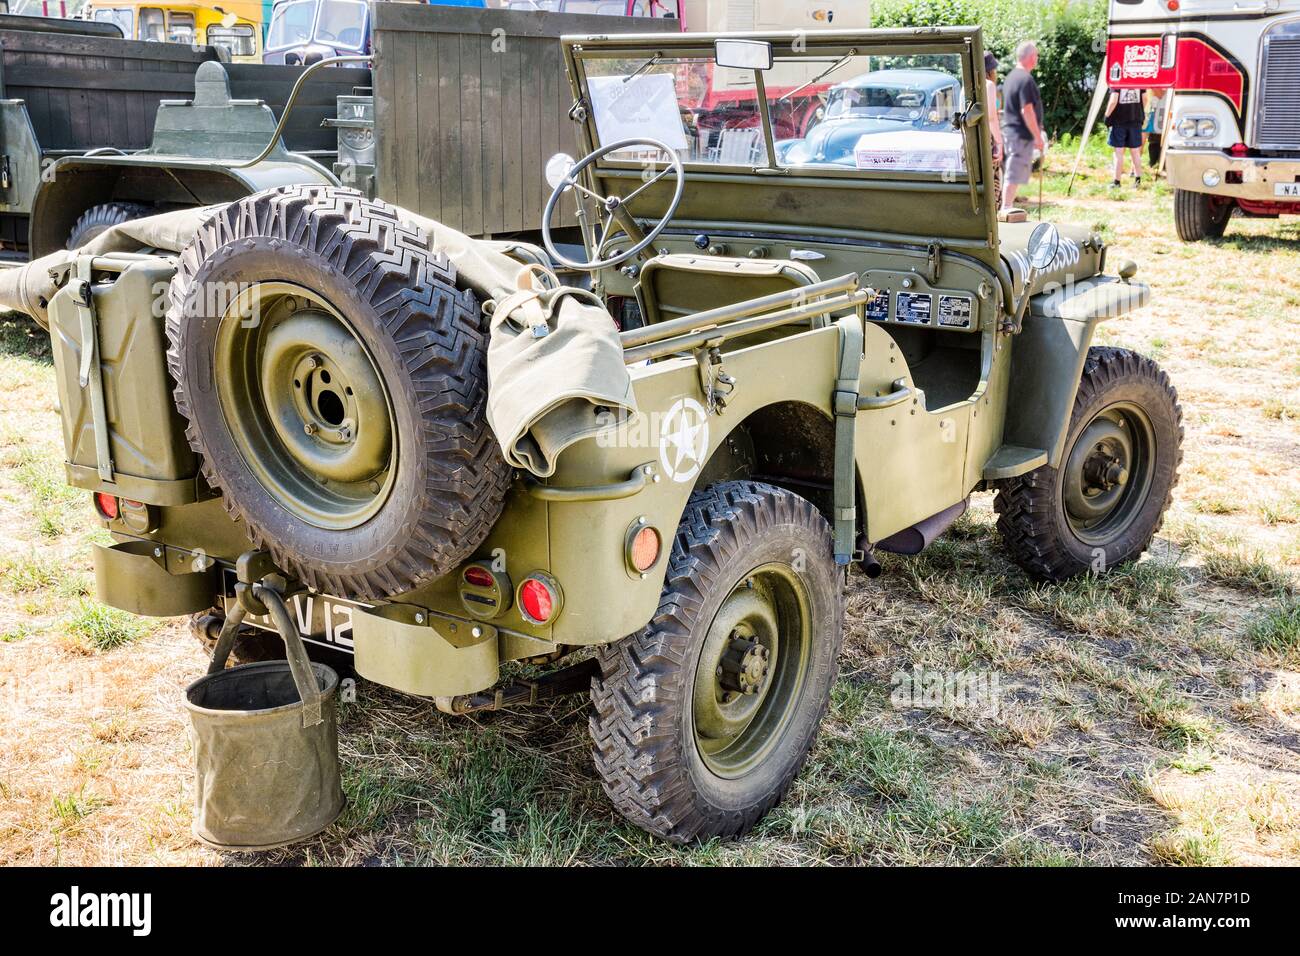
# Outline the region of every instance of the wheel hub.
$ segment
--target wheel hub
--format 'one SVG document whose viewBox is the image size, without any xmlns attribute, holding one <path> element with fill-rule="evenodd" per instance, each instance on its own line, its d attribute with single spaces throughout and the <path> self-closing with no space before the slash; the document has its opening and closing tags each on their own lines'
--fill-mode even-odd
<svg viewBox="0 0 1300 956">
<path fill-rule="evenodd" d="M 717 610 L 701 645 L 692 692 L 692 720 L 697 750 L 709 770 L 721 777 L 737 777 L 752 770 L 778 742 L 798 698 L 805 676 L 812 641 L 807 593 L 798 575 L 787 566 L 777 563 L 760 566 L 734 587 Z"/>
<path fill-rule="evenodd" d="M 719 685 L 727 691 L 750 695 L 757 693 L 768 676 L 770 655 L 768 648 L 742 635 L 738 632 L 733 632 L 728 648 L 724 653 L 716 672 Z"/>
<path fill-rule="evenodd" d="M 1062 467 L 1062 499 L 1069 524 L 1080 540 L 1093 545 L 1103 545 L 1114 539 L 1132 520 L 1141 507 L 1151 480 L 1150 468 L 1153 452 L 1153 440 L 1148 420 L 1135 408 L 1126 404 L 1103 411 L 1080 433 Z"/>
<path fill-rule="evenodd" d="M 232 431 L 239 437 L 246 462 L 263 485 L 283 506 L 314 525 L 335 528 L 355 527 L 374 513 L 386 498 L 396 470 L 396 430 L 389 399 L 370 354 L 349 324 L 316 293 L 285 282 L 257 283 L 244 293 L 235 311 L 228 310 L 218 337 L 220 393 Z M 238 320 L 240 316 L 257 316 L 257 321 Z"/>
</svg>

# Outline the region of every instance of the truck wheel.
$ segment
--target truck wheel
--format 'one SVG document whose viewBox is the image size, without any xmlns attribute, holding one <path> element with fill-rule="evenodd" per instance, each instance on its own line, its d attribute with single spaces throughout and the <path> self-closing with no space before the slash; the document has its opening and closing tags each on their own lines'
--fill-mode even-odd
<svg viewBox="0 0 1300 956">
<path fill-rule="evenodd" d="M 337 187 L 295 186 L 260 193 L 232 203 L 207 222 L 179 258 L 167 309 L 168 359 L 190 444 L 201 456 L 203 474 L 233 517 L 244 522 L 256 546 L 268 550 L 281 569 L 321 592 L 367 599 L 400 594 L 453 570 L 481 543 L 499 515 L 511 475 L 485 418 L 487 329 L 472 293 L 456 289 L 454 268 L 446 257 L 433 252 L 423 231 L 402 225 L 394 208 Z"/>
<path fill-rule="evenodd" d="M 1180 239 L 1190 242 L 1199 241 L 1206 238 L 1217 238 L 1223 236 L 1233 208 L 1232 203 L 1219 201 L 1207 193 L 1176 189 L 1174 200 L 1175 224 Z"/>
<path fill-rule="evenodd" d="M 1089 350 L 1075 402 L 1060 469 L 1046 466 L 1005 482 L 995 499 L 999 530 L 1013 559 L 1030 574 L 1049 580 L 1061 580 L 1089 571 L 1100 573 L 1139 556 L 1149 545 L 1169 505 L 1182 457 L 1182 411 L 1168 376 L 1152 360 L 1125 349 L 1095 347 Z"/>
<path fill-rule="evenodd" d="M 592 684 L 594 761 L 606 792 L 621 814 L 643 829 L 674 842 L 743 835 L 781 799 L 802 766 L 828 705 L 842 639 L 842 571 L 833 563 L 831 527 L 810 502 L 788 491 L 753 481 L 721 482 L 693 495 L 676 536 L 657 613 L 643 630 L 600 650 L 601 671 Z"/>
<path fill-rule="evenodd" d="M 85 245 L 113 226 L 149 215 L 151 211 L 148 207 L 137 203 L 121 202 L 112 202 L 91 207 L 78 219 L 70 233 L 66 245 L 67 250 L 75 250 Z"/>
</svg>

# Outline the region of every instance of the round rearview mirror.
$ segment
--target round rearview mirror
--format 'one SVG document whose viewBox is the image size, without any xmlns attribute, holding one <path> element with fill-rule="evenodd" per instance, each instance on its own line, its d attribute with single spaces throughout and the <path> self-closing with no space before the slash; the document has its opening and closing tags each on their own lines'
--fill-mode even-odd
<svg viewBox="0 0 1300 956">
<path fill-rule="evenodd" d="M 1057 229 L 1052 223 L 1041 223 L 1032 231 L 1028 244 L 1027 253 L 1030 264 L 1035 270 L 1041 271 L 1047 268 L 1055 259 L 1060 245 L 1060 237 Z"/>
<path fill-rule="evenodd" d="M 573 157 L 564 153 L 556 153 L 545 164 L 544 173 L 546 181 L 552 189 L 557 188 L 567 177 L 575 162 Z"/>
</svg>

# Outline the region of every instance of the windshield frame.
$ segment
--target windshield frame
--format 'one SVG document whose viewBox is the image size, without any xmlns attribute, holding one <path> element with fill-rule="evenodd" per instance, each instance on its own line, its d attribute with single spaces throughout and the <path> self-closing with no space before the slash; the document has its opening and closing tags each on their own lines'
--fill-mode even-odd
<svg viewBox="0 0 1300 956">
<path fill-rule="evenodd" d="M 719 36 L 772 41 L 774 58 L 795 58 L 830 64 L 845 56 L 901 56 L 955 54 L 963 72 L 958 85 L 966 105 L 984 102 L 983 75 L 975 76 L 970 29 L 942 28 L 924 33 L 911 30 L 881 30 L 847 33 L 816 31 L 795 33 L 657 34 L 591 38 L 592 44 L 583 44 L 580 37 L 565 37 L 566 50 L 572 59 L 574 83 L 581 92 L 586 115 L 583 122 L 584 148 L 591 152 L 601 144 L 590 99 L 588 64 L 599 60 L 714 59 L 713 41 Z M 882 170 L 824 166 L 783 166 L 778 163 L 772 118 L 761 71 L 754 71 L 758 111 L 763 131 L 765 163 L 750 165 L 682 160 L 685 171 L 692 176 L 774 175 L 798 181 L 839 180 L 879 180 L 887 182 L 958 183 L 971 187 L 985 179 L 990 181 L 979 138 L 987 123 L 973 130 L 954 130 L 962 133 L 964 169 L 955 173 L 918 170 Z M 614 172 L 641 168 L 637 161 L 603 158 L 596 169 Z"/>
</svg>

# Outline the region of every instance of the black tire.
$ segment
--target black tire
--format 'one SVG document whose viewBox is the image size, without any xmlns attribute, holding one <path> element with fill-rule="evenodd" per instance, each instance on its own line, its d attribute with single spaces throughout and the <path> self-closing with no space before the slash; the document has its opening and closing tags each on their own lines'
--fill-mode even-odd
<svg viewBox="0 0 1300 956">
<path fill-rule="evenodd" d="M 1208 238 L 1218 238 L 1223 236 L 1233 208 L 1232 202 L 1216 202 L 1210 194 L 1175 188 L 1174 205 L 1176 229 L 1180 239 L 1189 242 L 1199 241 Z"/>
<path fill-rule="evenodd" d="M 241 664 L 283 659 L 285 655 L 283 642 L 277 635 L 249 627 L 243 627 L 236 639 L 230 657 L 229 664 Z M 189 619 L 189 627 L 191 634 L 203 648 L 210 660 L 225 619 L 224 611 L 215 607 L 201 614 L 192 615 Z"/>
<path fill-rule="evenodd" d="M 1045 466 L 1003 483 L 995 500 L 999 532 L 1014 561 L 1030 574 L 1046 580 L 1063 580 L 1089 571 L 1100 573 L 1139 557 L 1160 527 L 1172 497 L 1182 458 L 1182 414 L 1177 395 L 1168 377 L 1153 360 L 1125 349 L 1092 347 L 1088 354 L 1076 398 L 1060 468 Z M 1099 506 L 1097 523 L 1090 528 L 1082 527 L 1079 517 L 1071 514 L 1070 493 L 1065 486 L 1071 475 L 1084 472 L 1071 463 L 1088 461 L 1090 436 L 1116 431 L 1110 424 L 1117 419 L 1131 436 L 1132 463 L 1122 480 L 1113 480 L 1101 494 L 1116 495 L 1110 512 Z"/>
<path fill-rule="evenodd" d="M 112 202 L 94 206 L 89 209 L 77 220 L 68 237 L 66 249 L 75 250 L 88 243 L 113 226 L 149 215 L 152 210 L 142 204 L 126 202 Z"/>
<path fill-rule="evenodd" d="M 499 516 L 512 475 L 485 419 L 487 327 L 472 293 L 456 289 L 454 268 L 446 257 L 433 251 L 424 232 L 401 224 L 394 208 L 342 187 L 294 186 L 263 192 L 230 204 L 206 223 L 182 253 L 170 287 L 167 321 L 169 367 L 176 382 L 175 398 L 208 483 L 222 494 L 228 513 L 245 523 L 256 546 L 268 550 L 280 568 L 321 592 L 366 599 L 398 595 L 453 570 L 473 553 Z M 392 440 L 383 479 L 367 482 L 376 493 L 364 510 L 333 525 L 305 518 L 294 497 L 257 476 L 244 458 L 253 429 L 244 417 L 263 414 L 256 406 L 228 419 L 216 381 L 233 381 L 228 367 L 215 365 L 223 310 L 205 305 L 213 290 L 285 287 L 286 283 L 320 305 L 312 307 L 333 310 L 364 357 L 372 383 L 349 400 L 362 402 L 378 391 Z M 239 331 L 230 318 L 224 335 L 255 335 L 273 322 L 242 323 L 250 332 Z M 315 495 L 328 485 L 305 470 L 294 478 Z M 299 466 L 287 450 L 274 464 L 288 473 Z M 282 441 L 263 445 L 273 457 L 286 447 Z M 257 368 L 243 382 L 256 392 Z M 271 466 L 248 451 L 260 471 Z"/>
<path fill-rule="evenodd" d="M 593 715 L 588 726 L 594 744 L 593 757 L 605 791 L 621 815 L 643 829 L 674 842 L 745 834 L 782 798 L 803 765 L 829 703 L 830 692 L 837 675 L 843 623 L 843 572 L 833 563 L 831 527 L 810 502 L 788 491 L 753 481 L 722 482 L 693 494 L 673 545 L 658 611 L 644 630 L 599 650 L 600 672 L 592 684 Z M 767 568 L 779 563 L 800 581 L 808 606 L 803 678 L 794 682 L 786 706 L 777 692 L 787 671 L 779 653 L 770 661 L 774 678 L 761 699 L 751 725 L 772 728 L 749 767 L 737 774 L 720 774 L 712 769 L 697 742 L 695 694 L 707 636 L 722 608 Z M 775 700 L 785 716 L 769 722 L 763 707 Z M 782 632 L 780 646 L 787 655 L 796 644 Z"/>
</svg>

